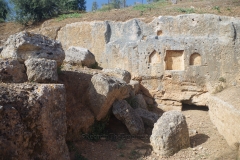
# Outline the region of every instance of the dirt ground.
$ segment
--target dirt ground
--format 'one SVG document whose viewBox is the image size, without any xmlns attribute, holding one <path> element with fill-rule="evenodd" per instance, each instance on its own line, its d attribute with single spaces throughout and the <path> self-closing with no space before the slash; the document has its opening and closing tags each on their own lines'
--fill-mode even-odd
<svg viewBox="0 0 240 160">
<path fill-rule="evenodd" d="M 237 151 L 231 149 L 228 145 L 226 141 L 218 132 L 215 126 L 211 123 L 210 118 L 208 114 L 207 108 L 196 107 L 192 106 L 184 106 L 183 114 L 186 116 L 187 123 L 189 128 L 190 135 L 190 139 L 191 147 L 180 151 L 172 156 L 167 158 L 160 157 L 160 156 L 153 153 L 150 144 L 149 137 L 151 134 L 151 128 L 148 128 L 147 131 L 148 135 L 143 136 L 139 138 L 131 138 L 127 130 L 123 124 L 119 121 L 113 117 L 111 119 L 107 128 L 113 134 L 110 134 L 112 138 L 108 139 L 102 137 L 101 140 L 95 142 L 84 139 L 78 142 L 75 142 L 69 145 L 71 155 L 71 159 L 75 160 L 79 159 L 84 160 L 84 159 L 93 160 L 105 160 L 109 159 L 120 160 L 134 159 L 145 160 L 160 160 L 158 159 L 167 160 L 198 160 L 202 159 L 213 160 L 237 160 Z M 114 138 L 114 134 L 118 136 Z"/>
</svg>

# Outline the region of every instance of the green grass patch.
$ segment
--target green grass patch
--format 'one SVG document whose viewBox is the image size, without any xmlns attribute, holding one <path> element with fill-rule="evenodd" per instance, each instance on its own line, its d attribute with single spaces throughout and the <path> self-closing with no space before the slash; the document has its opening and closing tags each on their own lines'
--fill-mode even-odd
<svg viewBox="0 0 240 160">
<path fill-rule="evenodd" d="M 166 0 L 159 0 L 159 1 L 155 3 L 145 4 L 140 4 L 133 6 L 133 9 L 136 10 L 143 12 L 148 10 L 155 9 L 160 7 L 165 6 L 169 3 L 166 2 Z"/>
<path fill-rule="evenodd" d="M 194 9 L 192 8 L 177 8 L 177 11 L 183 13 L 190 14 L 191 13 L 195 13 Z"/>
<path fill-rule="evenodd" d="M 216 10 L 220 13 L 220 7 L 218 6 L 214 6 L 213 9 Z"/>
<path fill-rule="evenodd" d="M 220 77 L 219 80 L 220 82 L 224 82 L 225 84 L 226 80 L 226 79 L 222 77 Z"/>
<path fill-rule="evenodd" d="M 61 21 L 65 19 L 72 18 L 78 18 L 82 17 L 82 14 L 80 13 L 73 13 L 69 14 L 63 14 L 58 16 L 57 19 L 59 21 Z"/>
</svg>

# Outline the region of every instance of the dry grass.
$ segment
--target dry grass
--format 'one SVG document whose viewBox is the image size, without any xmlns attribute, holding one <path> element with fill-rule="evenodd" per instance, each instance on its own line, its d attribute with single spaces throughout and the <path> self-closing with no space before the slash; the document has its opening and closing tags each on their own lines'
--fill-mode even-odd
<svg viewBox="0 0 240 160">
<path fill-rule="evenodd" d="M 61 27 L 69 23 L 77 22 L 82 21 L 92 21 L 97 20 L 102 21 L 106 20 L 115 21 L 126 21 L 130 19 L 136 18 L 140 18 L 147 23 L 152 21 L 154 16 L 155 17 L 162 15 L 170 15 L 174 16 L 176 15 L 189 13 L 204 14 L 208 13 L 213 14 L 229 16 L 240 17 L 240 0 L 181 0 L 177 4 L 173 5 L 169 2 L 161 2 L 153 4 L 147 5 L 142 6 L 142 5 L 135 7 L 130 7 L 122 9 L 115 9 L 108 11 L 103 11 L 91 12 L 82 14 L 79 18 L 68 18 L 64 19 L 64 18 L 59 21 L 59 17 L 49 20 L 47 20 L 47 26 L 59 26 Z M 25 29 L 27 30 L 31 30 L 40 28 L 42 22 L 34 26 L 24 27 L 18 24 L 14 23 L 0 23 L 0 40 L 1 40 L 4 40 L 10 35 Z M 0 41 L 0 46 L 2 42 Z"/>
</svg>

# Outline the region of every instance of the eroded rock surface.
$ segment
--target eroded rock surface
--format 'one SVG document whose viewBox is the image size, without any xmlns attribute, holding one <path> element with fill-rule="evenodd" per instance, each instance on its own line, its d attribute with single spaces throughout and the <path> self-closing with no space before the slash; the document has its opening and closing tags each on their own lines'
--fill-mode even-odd
<svg viewBox="0 0 240 160">
<path fill-rule="evenodd" d="M 91 53 L 88 49 L 84 48 L 71 46 L 71 48 L 70 46 L 66 52 L 66 57 L 64 61 L 66 62 L 64 63 L 68 63 L 72 65 L 76 65 L 83 66 L 92 67 L 96 62 L 94 54 Z"/>
<path fill-rule="evenodd" d="M 157 114 L 149 111 L 145 109 L 139 108 L 138 108 L 134 110 L 135 113 L 141 117 L 145 125 L 146 124 L 148 126 L 153 127 L 154 125 L 154 123 L 156 123 L 160 116 L 160 115 Z"/>
<path fill-rule="evenodd" d="M 35 34 L 23 31 L 13 35 L 11 35 L 5 43 L 3 50 L 1 53 L 2 58 L 13 58 L 18 60 L 18 61 L 22 63 L 26 60 L 30 58 L 44 58 L 54 60 L 56 60 L 59 67 L 61 65 L 65 57 L 65 54 L 63 50 L 60 42 L 53 40 L 52 40 L 47 37 L 37 34 Z"/>
<path fill-rule="evenodd" d="M 105 74 L 110 75 L 108 76 L 113 76 L 119 78 L 123 80 L 127 83 L 130 83 L 131 77 L 131 75 L 128 71 L 117 68 L 113 69 L 104 69 L 101 71 Z"/>
<path fill-rule="evenodd" d="M 0 81 L 6 83 L 18 83 L 27 81 L 26 69 L 25 69 L 24 65 L 19 63 L 17 60 L 9 59 L 0 59 Z"/>
<path fill-rule="evenodd" d="M 100 120 L 106 116 L 115 100 L 120 100 L 129 97 L 129 87 L 126 83 L 126 82 L 120 79 L 104 75 L 105 74 L 96 74 L 92 77 L 91 82 L 92 82 L 89 88 L 88 94 L 90 107 L 91 109 L 94 113 L 97 120 Z"/>
<path fill-rule="evenodd" d="M 26 60 L 24 64 L 25 64 L 27 71 L 28 80 L 31 82 L 36 82 L 41 83 L 46 82 L 44 83 L 49 82 L 47 83 L 53 82 L 51 83 L 57 82 L 58 78 L 57 63 L 55 60 L 50 60 L 42 58 L 32 58 L 27 60 Z"/>
<path fill-rule="evenodd" d="M 52 159 L 57 159 L 64 160 L 69 159 L 68 150 L 65 140 L 66 132 L 67 134 L 65 105 L 66 101 L 65 96 L 65 89 L 63 85 L 57 84 L 7 84 L 1 83 L 0 86 L 0 148 L 0 157 L 4 157 L 6 159 L 41 159 L 45 160 Z"/>
<path fill-rule="evenodd" d="M 188 129 L 185 117 L 180 111 L 169 111 L 164 113 L 154 126 L 151 137 L 150 138 L 151 143 L 154 152 L 159 154 L 162 156 L 171 156 L 175 153 L 182 149 L 187 148 L 190 146 L 190 141 Z"/>
<path fill-rule="evenodd" d="M 89 107 L 88 94 L 88 89 L 91 84 L 91 80 L 94 71 L 90 70 L 82 70 L 84 69 L 77 71 L 71 71 L 65 70 L 60 72 L 59 77 L 59 83 L 61 83 L 65 85 L 66 91 L 66 98 L 67 102 L 66 104 L 67 126 L 68 129 L 66 139 L 70 141 L 82 139 L 82 135 L 79 133 L 86 133 L 90 131 L 91 124 L 92 125 L 93 125 L 95 118 Z"/>
<path fill-rule="evenodd" d="M 131 135 L 139 135 L 144 134 L 145 131 L 143 122 L 141 118 L 127 102 L 128 101 L 122 100 L 120 100 L 115 102 L 114 101 L 112 111 L 115 117 L 123 122 L 126 126 Z"/>
</svg>

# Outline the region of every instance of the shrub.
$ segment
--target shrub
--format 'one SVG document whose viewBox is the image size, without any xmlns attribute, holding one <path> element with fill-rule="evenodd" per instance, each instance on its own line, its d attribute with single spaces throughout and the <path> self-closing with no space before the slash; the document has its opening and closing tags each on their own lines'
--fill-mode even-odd
<svg viewBox="0 0 240 160">
<path fill-rule="evenodd" d="M 177 10 L 180 12 L 190 14 L 191 13 L 195 13 L 194 9 L 192 8 L 178 8 Z"/>
<path fill-rule="evenodd" d="M 78 18 L 82 17 L 82 14 L 78 13 L 74 12 L 76 13 L 67 14 L 63 14 L 58 16 L 57 20 L 60 21 L 61 21 L 68 18 Z"/>
<path fill-rule="evenodd" d="M 6 0 L 0 0 L 0 23 L 5 21 L 7 17 L 8 13 L 9 15 L 10 9 L 8 5 L 5 1 Z"/>
</svg>

